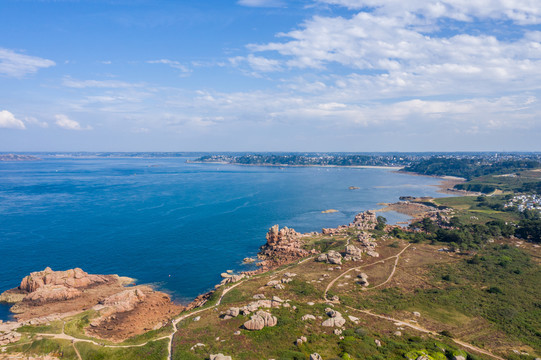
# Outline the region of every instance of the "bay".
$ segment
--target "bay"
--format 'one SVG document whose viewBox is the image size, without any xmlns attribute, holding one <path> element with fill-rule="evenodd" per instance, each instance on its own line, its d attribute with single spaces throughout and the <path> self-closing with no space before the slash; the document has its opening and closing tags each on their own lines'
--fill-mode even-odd
<svg viewBox="0 0 541 360">
<path fill-rule="evenodd" d="M 171 294 L 176 301 L 185 302 L 210 289 L 220 281 L 219 274 L 228 269 L 239 271 L 250 269 L 241 263 L 243 258 L 255 255 L 265 240 L 267 229 L 275 224 L 292 227 L 301 232 L 320 231 L 322 227 L 333 227 L 351 222 L 355 214 L 361 211 L 380 208 L 378 203 L 398 201 L 399 196 L 437 196 L 437 178 L 413 176 L 387 169 L 322 167 L 265 167 L 186 163 L 184 158 L 106 158 L 47 158 L 41 161 L 0 163 L 0 292 L 17 286 L 24 275 L 50 266 L 54 271 L 78 267 L 90 273 L 115 274 L 137 278 L 137 283 L 149 283 Z M 403 221 L 408 217 L 395 213 L 384 213 L 390 222 Z M 0 307 L 0 319 L 7 317 L 5 307 Z M 325 209 L 337 209 L 336 213 L 322 214 Z M 349 190 L 348 186 L 357 186 L 358 190 Z"/>
</svg>

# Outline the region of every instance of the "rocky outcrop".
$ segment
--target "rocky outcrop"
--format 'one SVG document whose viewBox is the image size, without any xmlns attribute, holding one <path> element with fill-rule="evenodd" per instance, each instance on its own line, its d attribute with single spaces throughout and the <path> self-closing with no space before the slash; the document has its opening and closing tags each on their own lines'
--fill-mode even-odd
<svg viewBox="0 0 541 360">
<path fill-rule="evenodd" d="M 33 273 L 23 278 L 18 288 L 9 290 L 4 293 L 0 296 L 0 300 L 4 302 L 15 303 L 25 303 L 35 305 L 41 305 L 46 303 L 64 301 L 76 298 L 81 296 L 83 290 L 95 286 L 109 283 L 113 283 L 120 286 L 121 281 L 119 277 L 115 275 L 91 275 L 78 268 L 72 269 L 65 271 L 53 271 L 49 266 L 45 270 Z M 18 311 L 18 305 L 12 311 Z"/>
<path fill-rule="evenodd" d="M 144 301 L 146 297 L 144 291 L 152 292 L 152 289 L 148 287 L 142 287 L 125 290 L 119 293 L 110 296 L 104 299 L 100 304 L 101 306 L 110 308 L 114 310 L 114 312 L 121 312 L 133 310 L 135 306 Z"/>
<path fill-rule="evenodd" d="M 360 234 L 359 233 L 358 240 L 360 243 L 361 247 L 361 251 L 365 252 L 368 256 L 377 257 L 379 257 L 379 252 L 378 254 L 375 250 L 377 244 L 373 239 L 370 234 L 364 232 Z"/>
<path fill-rule="evenodd" d="M 19 289 L 28 293 L 32 293 L 41 288 L 49 286 L 63 286 L 67 288 L 86 288 L 94 285 L 108 282 L 112 280 L 111 276 L 99 275 L 90 275 L 79 268 L 72 269 L 65 271 L 54 271 L 48 266 L 44 271 L 34 272 L 24 278 L 21 282 Z"/>
<path fill-rule="evenodd" d="M 369 286 L 368 277 L 366 273 L 362 273 L 357 276 L 358 278 L 357 283 L 364 287 L 365 287 Z"/>
<path fill-rule="evenodd" d="M 362 250 L 358 248 L 353 245 L 347 245 L 345 249 L 346 255 L 344 256 L 344 260 L 347 261 L 361 261 L 361 256 L 363 252 Z"/>
<path fill-rule="evenodd" d="M 321 262 L 327 262 L 325 263 L 340 265 L 342 262 L 342 256 L 339 252 L 332 250 L 331 249 L 328 253 L 320 254 L 316 259 L 316 261 Z"/>
<path fill-rule="evenodd" d="M 324 321 L 323 320 L 322 326 L 331 327 L 341 327 L 346 323 L 346 319 L 344 319 L 341 313 L 335 310 L 329 308 L 325 309 L 325 310 L 327 314 L 330 318 Z"/>
<path fill-rule="evenodd" d="M 261 266 L 262 272 L 278 266 L 292 262 L 300 258 L 307 257 L 310 253 L 302 248 L 303 244 L 302 235 L 294 230 L 286 227 L 279 229 L 279 225 L 274 225 L 268 232 L 266 236 L 267 241 L 266 244 L 261 247 L 258 257 L 262 261 L 257 265 Z"/>
<path fill-rule="evenodd" d="M 4 333 L 0 333 L 0 346 L 2 346 L 19 341 L 21 338 L 21 334 L 17 332 L 13 331 L 12 331 Z"/>
<path fill-rule="evenodd" d="M 267 312 L 259 310 L 254 316 L 252 316 L 250 320 L 244 323 L 244 327 L 249 330 L 262 330 L 265 326 L 272 327 L 277 324 L 277 318 L 271 314 Z"/>
<path fill-rule="evenodd" d="M 376 213 L 369 211 L 365 211 L 367 212 L 362 212 L 356 215 L 353 222 L 349 224 L 350 229 L 351 228 L 355 228 L 361 230 L 374 230 L 377 224 L 377 218 Z"/>
<path fill-rule="evenodd" d="M 11 309 L 20 325 L 28 324 L 32 325 L 45 324 L 51 321 L 92 308 L 100 311 L 100 317 L 91 321 L 91 325 L 84 330 L 89 335 L 113 341 L 121 341 L 128 338 L 167 324 L 171 318 L 180 312 L 184 307 L 172 303 L 170 297 L 166 294 L 158 292 L 147 286 L 125 287 L 126 282 L 133 283 L 133 279 L 121 278 L 116 275 L 91 275 L 78 268 L 65 271 L 54 271 L 47 267 L 44 271 L 34 272 L 22 279 L 20 286 L 7 292 L 10 297 L 15 296 L 17 301 Z"/>
<path fill-rule="evenodd" d="M 78 297 L 82 294 L 81 290 L 74 288 L 69 288 L 62 285 L 47 285 L 42 287 L 41 287 L 25 296 L 22 300 L 38 305 L 50 302 L 59 301 L 63 301 L 72 299 Z"/>
</svg>

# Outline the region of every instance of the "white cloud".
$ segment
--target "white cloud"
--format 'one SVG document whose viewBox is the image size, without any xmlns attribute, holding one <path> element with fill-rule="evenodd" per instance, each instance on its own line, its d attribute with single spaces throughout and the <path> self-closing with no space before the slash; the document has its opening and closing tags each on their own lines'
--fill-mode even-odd
<svg viewBox="0 0 541 360">
<path fill-rule="evenodd" d="M 55 65 L 54 61 L 37 57 L 20 54 L 8 49 L 0 48 L 0 75 L 11 77 L 22 77 L 28 74 L 32 74 L 36 72 L 41 68 L 47 68 Z"/>
<path fill-rule="evenodd" d="M 388 15 L 399 16 L 408 13 L 414 13 L 430 19 L 441 18 L 449 18 L 461 21 L 470 21 L 474 18 L 509 19 L 521 25 L 530 24 L 537 24 L 541 23 L 541 8 L 538 0 L 440 0 L 436 1 L 432 0 L 356 0 L 317 0 L 321 3 L 343 6 L 352 9 L 374 8 L 375 13 Z"/>
<path fill-rule="evenodd" d="M 184 65 L 177 61 L 166 59 L 161 59 L 157 60 L 153 60 L 147 61 L 147 63 L 152 64 L 164 64 L 169 66 L 172 68 L 180 70 L 183 74 L 187 74 L 191 72 L 191 70 Z"/>
<path fill-rule="evenodd" d="M 279 61 L 274 59 L 270 59 L 263 57 L 254 56 L 253 54 L 249 54 L 247 57 L 241 56 L 235 57 L 229 59 L 231 63 L 235 66 L 240 66 L 245 63 L 249 65 L 251 68 L 257 72 L 269 72 L 280 71 L 282 68 Z"/>
<path fill-rule="evenodd" d="M 236 3 L 243 6 L 254 7 L 279 7 L 284 6 L 284 2 L 280 0 L 240 0 Z"/>
<path fill-rule="evenodd" d="M 34 117 L 25 117 L 24 121 L 29 124 L 35 125 L 43 128 L 47 128 L 49 125 L 47 122 L 38 120 Z"/>
<path fill-rule="evenodd" d="M 70 77 L 65 77 L 62 82 L 64 86 L 72 88 L 116 88 L 114 89 L 122 88 L 126 88 L 139 87 L 143 86 L 142 84 L 123 82 L 124 81 L 108 80 L 77 80 Z"/>
<path fill-rule="evenodd" d="M 90 130 L 93 128 L 89 126 L 85 127 L 82 127 L 79 122 L 76 121 L 71 119 L 67 116 L 62 114 L 59 114 L 55 115 L 56 120 L 55 124 L 60 127 L 64 129 L 71 130 Z"/>
<path fill-rule="evenodd" d="M 540 89 L 541 78 L 541 35 L 537 32 L 523 31 L 524 37 L 513 40 L 502 40 L 490 35 L 478 35 L 460 34 L 444 37 L 439 34 L 426 33 L 415 27 L 421 22 L 416 16 L 392 17 L 361 11 L 349 18 L 337 17 L 315 17 L 302 24 L 301 28 L 279 36 L 283 41 L 257 45 L 252 43 L 248 48 L 258 54 L 256 63 L 249 61 L 250 56 L 245 58 L 255 71 L 264 71 L 257 64 L 265 64 L 263 55 L 272 52 L 272 67 L 263 68 L 269 72 L 285 68 L 311 70 L 325 70 L 327 77 L 332 76 L 334 65 L 338 64 L 352 70 L 348 76 L 334 76 L 340 83 L 357 86 L 359 91 L 364 90 L 370 97 L 406 95 L 430 95 L 496 92 L 533 90 Z"/>
<path fill-rule="evenodd" d="M 6 110 L 2 110 L 1 112 L 0 110 L 0 128 L 4 128 L 17 129 L 23 130 L 26 129 L 24 122 L 16 118 L 15 117 L 12 113 Z"/>
</svg>

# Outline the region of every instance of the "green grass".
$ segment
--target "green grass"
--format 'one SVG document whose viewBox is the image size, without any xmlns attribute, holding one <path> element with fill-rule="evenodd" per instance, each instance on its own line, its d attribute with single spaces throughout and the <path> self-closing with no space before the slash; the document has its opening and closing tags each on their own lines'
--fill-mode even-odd
<svg viewBox="0 0 541 360">
<path fill-rule="evenodd" d="M 69 360 L 77 360 L 78 358 L 73 347 L 71 342 L 67 340 L 42 338 L 42 339 L 34 341 L 30 344 L 21 345 L 12 347 L 9 348 L 9 352 L 16 353 L 23 353 L 27 355 L 50 355 Z"/>
<path fill-rule="evenodd" d="M 79 342 L 75 344 L 83 359 L 86 360 L 137 360 L 141 359 L 150 360 L 166 360 L 168 352 L 167 348 L 169 340 L 165 339 L 155 342 L 151 342 L 144 346 L 139 347 L 121 348 L 117 348 L 103 347 L 84 342 Z"/>
<path fill-rule="evenodd" d="M 440 322 L 456 325 L 466 321 L 465 317 L 482 317 L 495 327 L 513 339 L 532 346 L 536 351 L 541 352 L 541 276 L 541 267 L 533 262 L 527 254 L 519 249 L 505 246 L 491 246 L 469 261 L 464 260 L 452 265 L 437 265 L 432 268 L 432 284 L 440 288 L 419 289 L 412 293 L 406 293 L 397 288 L 390 288 L 379 291 L 355 305 L 375 309 L 380 312 L 390 313 L 396 310 L 420 310 Z"/>
<path fill-rule="evenodd" d="M 21 333 L 26 333 L 33 334 L 37 333 L 54 334 L 60 334 L 62 331 L 63 322 L 61 321 L 54 321 L 47 325 L 41 325 L 37 326 L 27 325 L 19 327 L 17 331 Z"/>
<path fill-rule="evenodd" d="M 92 319 L 98 316 L 98 312 L 93 310 L 88 310 L 68 319 L 64 326 L 64 330 L 65 334 L 81 339 L 94 339 L 91 337 L 86 335 L 84 329 L 86 327 L 89 325 Z M 112 344 L 112 342 L 104 340 L 99 340 L 100 343 L 108 344 Z"/>
<path fill-rule="evenodd" d="M 156 330 L 152 330 L 140 335 L 137 335 L 126 340 L 121 343 L 121 345 L 143 344 L 143 343 L 172 334 L 173 332 L 173 327 L 170 323 L 166 326 Z"/>
</svg>

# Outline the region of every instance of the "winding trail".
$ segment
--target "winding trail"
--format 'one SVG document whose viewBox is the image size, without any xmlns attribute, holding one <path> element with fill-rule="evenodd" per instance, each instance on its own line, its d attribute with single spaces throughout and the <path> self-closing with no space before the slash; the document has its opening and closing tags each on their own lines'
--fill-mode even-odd
<svg viewBox="0 0 541 360">
<path fill-rule="evenodd" d="M 194 311 L 188 314 L 182 315 L 178 318 L 172 321 L 173 329 L 174 329 L 173 333 L 164 338 L 169 338 L 168 351 L 168 359 L 172 360 L 172 344 L 174 336 L 178 330 L 177 325 L 180 321 L 199 313 L 215 308 L 220 305 L 223 298 L 228 292 L 245 282 L 247 279 L 236 283 L 233 285 L 225 289 L 224 290 L 216 303 L 212 306 Z M 282 272 L 292 267 L 292 266 L 299 265 L 313 258 L 313 257 L 308 257 L 302 260 L 288 266 L 283 269 L 276 271 L 276 273 Z"/>
<path fill-rule="evenodd" d="M 375 262 L 374 263 L 362 265 L 357 267 L 351 268 L 341 274 L 329 283 L 325 290 L 324 295 L 324 300 L 329 301 L 327 297 L 328 292 L 337 280 L 338 280 L 343 276 L 352 271 L 363 268 L 368 267 L 380 263 L 382 263 L 393 258 L 396 258 L 394 266 L 392 271 L 386 281 L 378 285 L 364 290 L 369 290 L 383 285 L 392 279 L 396 270 L 400 256 L 402 255 L 404 251 L 408 249 L 412 244 L 409 244 L 405 247 L 397 254 Z"/>
<path fill-rule="evenodd" d="M 385 281 L 373 287 L 364 290 L 371 290 L 382 286 L 388 283 L 394 275 L 397 268 L 400 257 L 412 244 L 410 243 L 397 254 L 378 261 L 373 263 L 364 265 L 350 269 L 342 273 L 329 283 L 324 292 L 324 300 L 328 302 L 327 293 L 337 280 L 349 272 L 358 269 L 367 267 L 396 257 L 392 271 Z M 418 331 L 434 336 L 439 336 L 437 332 L 427 329 L 417 324 L 415 324 L 387 316 L 373 313 L 368 310 L 357 309 L 347 305 L 343 305 L 345 308 L 371 316 L 393 322 L 397 325 L 411 328 Z M 503 358 L 495 355 L 488 351 L 457 339 L 451 338 L 452 341 L 461 346 L 470 350 L 493 358 L 499 360 L 506 360 Z"/>
</svg>

